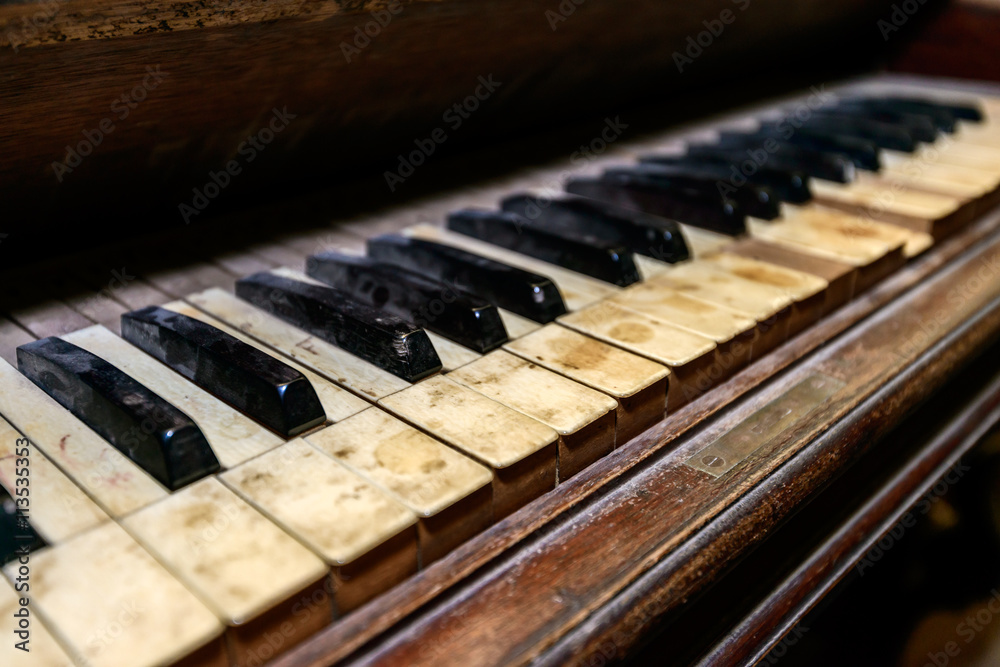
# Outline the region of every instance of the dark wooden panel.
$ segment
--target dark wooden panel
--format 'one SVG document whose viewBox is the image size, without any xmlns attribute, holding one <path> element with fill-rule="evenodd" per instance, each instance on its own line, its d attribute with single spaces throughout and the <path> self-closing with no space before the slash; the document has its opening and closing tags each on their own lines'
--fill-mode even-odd
<svg viewBox="0 0 1000 667">
<path fill-rule="evenodd" d="M 233 159 L 241 169 L 196 223 L 218 212 L 223 204 L 240 205 L 302 185 L 328 183 L 331 177 L 379 176 L 437 127 L 448 133 L 440 152 L 479 136 L 509 136 L 515 129 L 536 128 L 597 110 L 620 113 L 628 102 L 659 97 L 755 66 L 762 59 L 814 39 L 833 39 L 837 27 L 870 17 L 877 3 L 867 0 L 841 2 L 766 0 L 697 3 L 594 0 L 561 3 L 575 9 L 554 27 L 547 12 L 560 13 L 559 1 L 457 0 L 407 2 L 350 62 L 342 51 L 387 3 L 310 0 L 181 3 L 110 0 L 0 3 L 0 97 L 2 101 L 0 192 L 8 218 L 4 230 L 25 233 L 42 223 L 85 238 L 116 221 L 125 232 L 158 219 L 181 226 L 180 204 L 194 202 L 194 188 L 201 189 Z M 735 19 L 682 74 L 672 56 L 726 11 Z M 276 107 L 295 117 L 250 163 L 245 139 L 268 126 Z M 502 83 L 468 120 L 443 114 L 475 91 L 482 76 Z M 77 163 L 67 150 L 91 141 L 100 143 Z"/>
</svg>

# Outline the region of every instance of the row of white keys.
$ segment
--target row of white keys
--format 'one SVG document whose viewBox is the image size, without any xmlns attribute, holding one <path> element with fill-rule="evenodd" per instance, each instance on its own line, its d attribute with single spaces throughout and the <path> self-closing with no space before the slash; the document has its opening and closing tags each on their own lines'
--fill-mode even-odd
<svg viewBox="0 0 1000 667">
<path fill-rule="evenodd" d="M 494 483 L 495 510 L 502 517 L 551 488 L 555 480 L 555 453 L 553 448 L 549 461 L 538 451 L 557 439 L 555 433 L 537 422 L 489 401 L 476 402 L 478 395 L 453 383 L 444 386 L 450 390 L 449 402 L 438 401 L 430 411 L 406 409 L 407 403 L 426 395 L 427 388 L 435 385 L 433 377 L 429 384 L 421 383 L 390 395 L 382 400 L 388 408 L 414 424 L 425 417 L 422 428 L 494 469 L 496 476 Z M 285 361 L 308 375 L 332 421 L 339 422 L 366 409 L 370 405 L 307 368 L 286 357 Z M 164 307 L 201 320 L 262 349 L 268 351 L 263 345 L 228 325 L 183 302 L 173 302 Z M 539 431 L 552 438 L 539 438 Z M 273 355 L 287 350 L 269 350 Z M 505 434 L 503 439 L 496 440 L 497 433 Z M 543 472 L 548 466 L 550 474 Z M 526 471 L 535 471 L 534 476 Z"/>
</svg>

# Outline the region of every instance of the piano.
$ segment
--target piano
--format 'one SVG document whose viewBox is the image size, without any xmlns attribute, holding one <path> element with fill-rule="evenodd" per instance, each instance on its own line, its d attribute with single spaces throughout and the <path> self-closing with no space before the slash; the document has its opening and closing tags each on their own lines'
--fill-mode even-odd
<svg viewBox="0 0 1000 667">
<path fill-rule="evenodd" d="M 66 5 L 0 4 L 6 128 L 2 191 L 16 215 L 0 245 L 6 267 L 0 304 L 0 543 L 4 665 L 58 665 L 599 664 L 664 658 L 670 664 L 750 664 L 774 658 L 802 620 L 1000 420 L 1000 259 L 1000 83 L 841 67 L 836 78 L 814 78 L 722 103 L 738 85 L 683 70 L 711 70 L 769 36 L 840 38 L 866 21 L 893 21 L 892 8 L 855 3 L 733 2 L 695 8 L 627 3 L 633 16 L 607 2 L 491 4 L 478 15 L 458 2 L 194 4 L 189 7 L 70 1 Z M 524 108 L 544 99 L 578 102 L 588 81 L 597 91 L 568 129 L 550 128 L 560 152 L 544 162 L 508 133 L 525 131 Z M 654 121 L 666 105 L 608 110 L 607 102 L 655 72 L 669 72 L 684 104 Z M 531 54 L 570 53 L 596 38 L 580 62 L 461 76 L 520 45 Z M 519 34 L 503 13 L 541 25 L 505 47 L 493 41 L 465 63 L 427 42 L 437 27 L 470 54 L 481 30 Z M 75 73 L 108 62 L 107 76 L 87 75 L 75 97 L 46 76 L 30 82 L 28 72 Z M 338 189 L 314 189 L 320 177 L 345 173 L 336 154 L 367 175 Z M 316 91 L 346 92 L 361 82 L 356 110 Z M 172 50 L 196 47 L 208 58 L 199 80 L 194 57 Z M 229 70 L 263 89 L 214 81 Z M 111 88 L 123 95 L 111 112 L 101 106 Z M 387 74 L 417 77 L 393 91 Z M 492 159 L 508 170 L 484 179 Z M 303 54 L 279 42 L 301 39 Z"/>
</svg>

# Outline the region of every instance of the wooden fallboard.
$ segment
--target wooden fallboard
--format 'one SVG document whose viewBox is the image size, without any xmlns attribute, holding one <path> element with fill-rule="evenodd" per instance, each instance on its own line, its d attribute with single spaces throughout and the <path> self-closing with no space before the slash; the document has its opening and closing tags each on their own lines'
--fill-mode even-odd
<svg viewBox="0 0 1000 667">
<path fill-rule="evenodd" d="M 959 369 L 998 336 L 1000 325 L 1000 214 L 996 210 L 840 310 L 620 448 L 574 478 L 477 537 L 425 571 L 332 626 L 274 663 L 283 667 L 328 664 L 336 660 L 369 664 L 560 664 L 570 661 L 582 664 L 597 653 L 625 656 L 659 617 L 679 610 L 731 563 L 747 553 Z M 746 429 L 762 438 L 758 446 L 718 478 L 696 468 L 704 448 L 735 440 Z"/>
</svg>

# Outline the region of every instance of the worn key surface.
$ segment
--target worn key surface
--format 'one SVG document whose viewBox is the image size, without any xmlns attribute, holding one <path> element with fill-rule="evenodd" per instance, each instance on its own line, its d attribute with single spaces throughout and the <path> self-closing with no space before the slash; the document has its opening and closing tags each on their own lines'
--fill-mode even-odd
<svg viewBox="0 0 1000 667">
<path fill-rule="evenodd" d="M 506 345 L 505 350 L 610 396 L 617 401 L 616 430 L 616 443 L 623 444 L 663 418 L 666 402 L 669 371 L 666 367 L 620 349 L 557 324 L 552 324 Z"/>
<path fill-rule="evenodd" d="M 315 591 L 324 594 L 323 586 L 330 571 L 326 563 L 213 477 L 191 485 L 164 500 L 127 517 L 122 523 L 137 540 L 200 598 L 227 625 L 226 640 L 236 666 L 245 667 L 260 663 L 262 657 L 288 649 L 329 623 L 332 618 L 332 607 L 328 604 L 324 613 L 301 614 L 300 598 L 310 599 Z M 277 651 L 265 635 L 277 632 L 284 639 Z"/>
<path fill-rule="evenodd" d="M 49 628 L 72 655 L 80 657 L 96 667 L 131 665 L 137 667 L 154 667 L 172 663 L 186 656 L 185 664 L 224 667 L 228 663 L 222 638 L 223 626 L 214 614 L 116 523 L 107 523 L 32 556 L 32 565 L 31 602 L 50 624 Z M 16 563 L 4 568 L 9 579 L 17 577 Z"/>
<path fill-rule="evenodd" d="M 265 271 L 239 280 L 236 286 L 237 296 L 303 330 L 343 349 L 409 382 L 415 382 L 441 370 L 441 362 L 424 330 L 352 298 L 345 293 L 328 287 Z"/>
<path fill-rule="evenodd" d="M 858 272 L 856 267 L 846 263 L 807 254 L 774 244 L 751 238 L 745 238 L 725 247 L 725 252 L 736 254 L 817 276 L 827 282 L 827 288 L 824 293 L 824 315 L 849 301 L 853 297 Z"/>
<path fill-rule="evenodd" d="M 15 630 L 10 638 L 0 648 L 0 662 L 9 667 L 75 667 L 75 663 L 60 644 L 56 641 L 44 620 L 36 616 L 31 617 L 29 630 Z M 17 619 L 16 614 L 31 613 L 30 600 L 25 594 L 29 592 L 24 583 L 16 584 L 22 587 L 22 591 L 15 591 L 12 583 L 5 580 L 0 582 L 0 615 L 6 619 Z M 23 646 L 17 646 L 24 641 Z"/>
<path fill-rule="evenodd" d="M 347 613 L 417 571 L 417 516 L 384 491 L 299 438 L 221 475 L 222 481 L 280 526 L 323 558 L 332 569 L 334 610 L 339 615 Z M 315 606 L 320 614 L 330 599 L 320 599 Z"/>
<path fill-rule="evenodd" d="M 529 416 L 551 427 L 559 433 L 559 479 L 563 481 L 611 451 L 615 444 L 615 422 L 617 402 L 610 397 L 500 349 L 450 374 L 449 378 Z"/>
<path fill-rule="evenodd" d="M 222 466 L 231 467 L 282 444 L 283 439 L 168 368 L 155 359 L 100 326 L 95 326 L 66 335 L 64 339 L 106 360 L 185 412 L 197 423 Z"/>
<path fill-rule="evenodd" d="M 493 512 L 495 521 L 501 519 L 554 487 L 556 482 L 557 447 L 558 435 L 553 429 L 526 415 L 455 382 L 445 375 L 432 378 L 378 401 L 380 406 L 492 469 L 493 473 Z"/>
<path fill-rule="evenodd" d="M 291 437 L 325 422 L 326 416 L 315 390 L 305 376 L 283 362 L 201 321 L 155 305 L 122 315 L 122 337 L 212 394 L 285 437 Z"/>
<path fill-rule="evenodd" d="M 729 375 L 737 364 L 737 358 L 724 358 L 718 354 L 716 343 L 709 338 L 675 326 L 663 320 L 609 301 L 563 317 L 560 324 L 669 367 L 671 374 L 668 384 L 667 409 L 674 410 L 710 388 Z M 742 359 L 746 354 L 740 349 L 738 359 Z"/>
<path fill-rule="evenodd" d="M 492 473 L 488 469 L 378 408 L 372 408 L 305 438 L 315 447 L 390 493 L 418 515 L 421 564 L 425 565 L 441 557 L 465 540 L 492 524 Z"/>
</svg>

